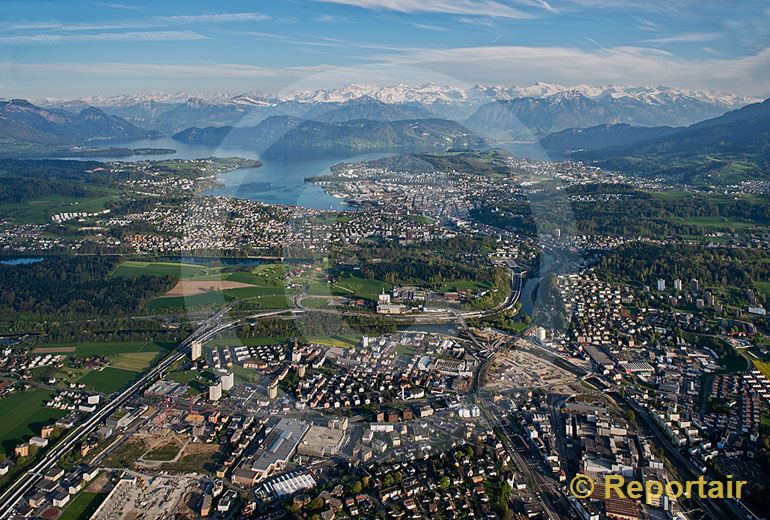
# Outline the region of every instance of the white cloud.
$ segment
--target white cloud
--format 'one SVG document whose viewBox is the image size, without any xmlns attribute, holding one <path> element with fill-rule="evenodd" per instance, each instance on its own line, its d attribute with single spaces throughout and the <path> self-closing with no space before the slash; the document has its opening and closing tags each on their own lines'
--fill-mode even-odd
<svg viewBox="0 0 770 520">
<path fill-rule="evenodd" d="M 323 2 L 347 5 L 376 10 L 387 10 L 408 13 L 419 13 L 429 12 L 449 14 L 483 16 L 499 18 L 524 19 L 533 18 L 531 14 L 494 0 L 316 0 Z M 524 0 L 521 4 L 542 9 L 551 9 L 550 5 L 545 2 Z"/>
<path fill-rule="evenodd" d="M 106 33 L 86 34 L 40 34 L 5 36 L 0 37 L 0 44 L 28 44 L 98 42 L 110 41 L 125 42 L 148 41 L 185 41 L 206 39 L 206 36 L 190 31 L 145 31 L 141 32 Z"/>
<path fill-rule="evenodd" d="M 577 48 L 565 47 L 487 46 L 465 48 L 412 50 L 408 53 L 381 55 L 374 58 L 390 66 L 429 70 L 455 77 L 462 81 L 516 84 L 524 84 L 540 81 L 570 84 L 584 83 L 597 84 L 638 84 L 649 85 L 662 84 L 690 88 L 720 89 L 754 95 L 767 93 L 770 82 L 770 49 L 765 49 L 755 54 L 737 58 L 719 58 L 685 59 L 660 49 L 624 46 L 585 50 Z"/>
<path fill-rule="evenodd" d="M 704 42 L 713 41 L 722 37 L 719 33 L 686 33 L 667 37 L 662 37 L 645 40 L 648 43 L 666 44 L 671 43 L 679 43 Z"/>
<path fill-rule="evenodd" d="M 126 4 L 116 3 L 104 2 L 92 2 L 92 5 L 109 8 L 125 10 L 139 10 L 142 8 L 139 6 L 132 5 Z"/>
<path fill-rule="evenodd" d="M 220 13 L 155 17 L 145 19 L 123 20 L 95 23 L 66 23 L 54 21 L 50 22 L 28 22 L 13 24 L 7 27 L 12 30 L 37 30 L 44 29 L 62 31 L 85 31 L 157 28 L 178 25 L 229 23 L 240 23 L 254 21 L 268 21 L 270 17 L 260 13 L 248 12 L 246 13 Z"/>
<path fill-rule="evenodd" d="M 110 62 L 94 63 L 22 63 L 0 62 L 0 70 L 10 74 L 24 72 L 36 72 L 51 73 L 62 72 L 108 76 L 188 77 L 229 78 L 262 78 L 275 76 L 279 71 L 257 66 L 242 64 L 159 64 Z"/>
<path fill-rule="evenodd" d="M 225 23 L 236 22 L 259 21 L 265 21 L 270 20 L 269 16 L 259 13 L 224 13 L 222 14 L 212 14 L 188 15 L 159 17 L 156 19 L 177 23 Z"/>
<path fill-rule="evenodd" d="M 439 26 L 430 24 L 426 24 L 416 23 L 413 22 L 409 24 L 420 29 L 433 31 L 444 32 L 449 31 L 449 29 L 444 27 Z"/>
</svg>

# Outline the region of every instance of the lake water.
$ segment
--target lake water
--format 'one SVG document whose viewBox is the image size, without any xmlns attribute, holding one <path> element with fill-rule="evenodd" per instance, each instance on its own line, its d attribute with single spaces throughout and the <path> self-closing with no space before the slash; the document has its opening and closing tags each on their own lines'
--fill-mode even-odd
<svg viewBox="0 0 770 520">
<path fill-rule="evenodd" d="M 66 159 L 106 161 L 124 161 L 131 162 L 143 160 L 184 159 L 191 159 L 213 157 L 238 157 L 263 160 L 263 166 L 259 168 L 250 168 L 229 172 L 220 176 L 223 187 L 211 190 L 206 194 L 223 195 L 275 204 L 296 205 L 316 209 L 350 209 L 343 201 L 330 195 L 317 185 L 305 182 L 305 177 L 330 174 L 330 166 L 338 163 L 370 160 L 394 154 L 390 153 L 375 153 L 352 155 L 337 155 L 313 158 L 305 157 L 264 160 L 256 150 L 232 147 L 190 145 L 166 138 L 161 139 L 133 141 L 114 145 L 131 148 L 162 148 L 175 149 L 176 153 L 164 155 L 135 155 L 124 158 L 104 157 L 71 157 Z"/>
<path fill-rule="evenodd" d="M 43 261 L 43 257 L 17 257 L 13 258 L 0 259 L 0 265 L 26 265 L 31 264 L 38 263 Z"/>
<path fill-rule="evenodd" d="M 190 159 L 213 157 L 238 157 L 263 160 L 263 167 L 251 168 L 229 172 L 220 176 L 220 181 L 225 185 L 206 193 L 260 201 L 272 204 L 295 205 L 316 209 L 352 209 L 341 200 L 330 195 L 317 185 L 305 182 L 306 177 L 330 174 L 330 166 L 339 163 L 372 160 L 398 153 L 337 154 L 320 157 L 302 157 L 300 153 L 294 157 L 279 159 L 264 159 L 256 149 L 221 146 L 190 145 L 168 138 L 140 140 L 124 143 L 113 143 L 114 146 L 133 148 L 163 148 L 176 150 L 174 154 L 160 155 L 136 155 L 123 158 L 107 157 L 69 157 L 65 159 L 104 161 L 120 161 L 131 162 L 143 160 Z M 504 145 L 512 153 L 533 159 L 547 159 L 541 148 L 535 144 Z"/>
</svg>

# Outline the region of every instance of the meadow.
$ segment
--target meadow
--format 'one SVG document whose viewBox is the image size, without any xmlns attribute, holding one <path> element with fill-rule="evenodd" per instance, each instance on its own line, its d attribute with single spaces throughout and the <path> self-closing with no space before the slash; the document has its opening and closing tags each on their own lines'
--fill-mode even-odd
<svg viewBox="0 0 770 520">
<path fill-rule="evenodd" d="M 41 427 L 51 423 L 65 415 L 66 411 L 52 409 L 44 406 L 45 402 L 53 396 L 52 392 L 42 389 L 34 389 L 25 391 L 19 391 L 9 396 L 0 399 L 0 416 L 3 420 L 0 424 L 0 443 L 6 455 L 11 455 L 16 445 L 33 436 L 39 435 Z"/>
</svg>

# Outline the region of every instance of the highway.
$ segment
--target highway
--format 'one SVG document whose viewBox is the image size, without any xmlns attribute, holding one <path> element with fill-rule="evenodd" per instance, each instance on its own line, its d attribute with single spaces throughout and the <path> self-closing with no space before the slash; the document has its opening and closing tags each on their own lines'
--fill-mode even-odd
<svg viewBox="0 0 770 520">
<path fill-rule="evenodd" d="M 42 479 L 45 472 L 56 464 L 60 458 L 73 449 L 86 437 L 98 428 L 102 422 L 130 399 L 148 386 L 167 369 L 187 355 L 190 350 L 190 345 L 193 340 L 207 341 L 223 330 L 239 324 L 240 320 L 221 323 L 219 322 L 231 308 L 225 307 L 202 323 L 192 334 L 179 343 L 175 350 L 140 378 L 121 391 L 102 407 L 92 414 L 83 422 L 68 432 L 52 447 L 45 452 L 41 459 L 17 478 L 0 496 L 0 519 L 10 518 L 15 508 L 38 481 Z M 284 313 L 288 311 L 275 311 L 253 315 L 248 318 L 256 318 Z"/>
<path fill-rule="evenodd" d="M 71 451 L 85 438 L 95 431 L 109 416 L 162 375 L 170 367 L 189 354 L 192 341 L 197 340 L 204 342 L 215 337 L 219 332 L 235 326 L 247 319 L 255 319 L 286 314 L 295 316 L 308 311 L 300 302 L 307 292 L 307 287 L 292 299 L 297 309 L 264 312 L 225 322 L 220 321 L 229 311 L 231 307 L 225 307 L 207 319 L 191 334 L 181 342 L 170 354 L 137 380 L 122 390 L 91 415 L 83 422 L 64 434 L 56 444 L 46 450 L 41 459 L 17 478 L 0 496 L 0 519 L 11 517 L 16 507 L 27 493 L 33 489 L 36 483 L 42 479 L 45 472 L 56 464 L 60 458 Z M 495 308 L 482 311 L 472 311 L 462 312 L 454 310 L 448 310 L 442 313 L 423 313 L 418 316 L 431 320 L 458 320 L 467 331 L 466 318 L 478 318 L 492 315 L 512 308 L 520 297 L 523 280 L 523 274 L 511 272 L 511 292 L 503 302 Z M 471 333 L 471 338 L 478 343 Z M 355 313 L 370 315 L 370 313 Z"/>
</svg>

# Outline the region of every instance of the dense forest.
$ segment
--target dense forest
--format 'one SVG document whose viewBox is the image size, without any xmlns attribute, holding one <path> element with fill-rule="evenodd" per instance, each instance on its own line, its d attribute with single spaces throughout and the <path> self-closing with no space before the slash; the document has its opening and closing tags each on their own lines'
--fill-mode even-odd
<svg viewBox="0 0 770 520">
<path fill-rule="evenodd" d="M 393 284 L 413 284 L 436 289 L 446 282 L 456 280 L 473 280 L 491 285 L 497 284 L 500 279 L 499 273 L 486 262 L 486 256 L 492 246 L 489 241 L 465 237 L 459 237 L 454 239 L 433 241 L 428 246 L 372 247 L 359 250 L 358 255 L 363 265 L 359 274 L 364 278 L 381 280 Z"/>
<path fill-rule="evenodd" d="M 82 198 L 97 195 L 92 186 L 107 185 L 105 176 L 93 171 L 99 164 L 94 162 L 45 160 L 41 161 L 9 160 L 0 160 L 0 204 L 21 203 L 34 199 L 52 195 L 57 195 Z"/>
<path fill-rule="evenodd" d="M 753 288 L 755 283 L 770 280 L 770 252 L 758 249 L 717 248 L 685 245 L 653 244 L 639 242 L 622 246 L 599 260 L 597 269 L 609 279 L 637 285 L 642 284 L 651 284 L 659 277 L 670 279 L 677 278 L 687 281 L 695 277 L 704 287 L 724 287 Z"/>
<path fill-rule="evenodd" d="M 366 163 L 370 168 L 385 168 L 395 171 L 406 171 L 422 173 L 437 171 L 453 171 L 495 177 L 509 177 L 513 172 L 507 161 L 509 153 L 504 150 L 495 149 L 482 151 L 470 150 L 462 150 L 439 153 L 402 154 L 374 160 Z M 335 174 L 339 171 L 343 171 L 349 166 L 346 162 L 331 167 L 331 171 Z"/>
<path fill-rule="evenodd" d="M 2 292 L 0 299 L 0 313 L 28 313 L 67 315 L 76 314 L 111 315 L 121 316 L 139 310 L 145 300 L 163 293 L 173 286 L 174 280 L 167 276 L 111 277 L 110 274 L 118 264 L 120 258 L 107 256 L 90 256 L 74 257 L 63 256 L 46 258 L 38 263 L 22 265 L 0 265 L 0 285 Z"/>
<path fill-rule="evenodd" d="M 549 232 L 555 227 L 561 228 L 563 232 L 592 235 L 596 234 L 627 237 L 639 237 L 694 236 L 703 235 L 703 227 L 687 219 L 711 218 L 724 229 L 739 228 L 747 225 L 758 227 L 770 225 L 770 203 L 747 197 L 742 198 L 702 193 L 686 193 L 662 194 L 642 191 L 626 185 L 618 184 L 603 185 L 590 184 L 573 186 L 567 189 L 565 194 L 549 194 L 548 199 L 540 200 L 536 194 L 529 200 L 517 199 L 480 205 L 471 211 L 471 217 L 485 224 L 530 235 L 540 232 Z"/>
</svg>

